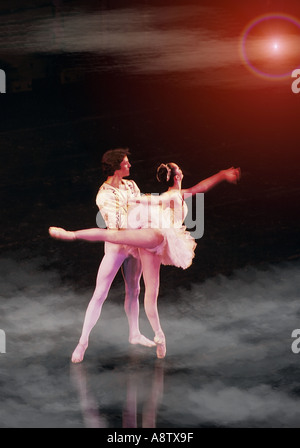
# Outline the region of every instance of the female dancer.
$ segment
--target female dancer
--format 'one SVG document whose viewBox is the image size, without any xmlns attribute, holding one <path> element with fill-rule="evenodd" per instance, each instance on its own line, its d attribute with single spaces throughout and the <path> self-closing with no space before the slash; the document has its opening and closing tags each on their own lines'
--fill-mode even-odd
<svg viewBox="0 0 300 448">
<path fill-rule="evenodd" d="M 67 240 L 106 241 L 117 244 L 124 244 L 138 248 L 142 266 L 145 289 L 144 305 L 145 311 L 155 335 L 154 340 L 157 347 L 157 358 L 164 358 L 166 354 L 166 340 L 161 326 L 157 308 L 157 300 L 159 289 L 160 264 L 173 265 L 186 269 L 192 262 L 196 245 L 195 241 L 183 225 L 187 211 L 187 207 L 184 198 L 200 193 L 205 193 L 223 181 L 236 184 L 240 177 L 240 169 L 231 168 L 220 172 L 200 182 L 191 188 L 181 189 L 183 175 L 182 171 L 176 163 L 160 164 L 157 173 L 157 179 L 167 184 L 168 190 L 160 196 L 151 195 L 139 197 L 129 210 L 128 217 L 128 225 L 126 229 L 104 229 L 96 228 L 73 231 L 67 231 L 61 228 L 49 227 L 49 233 L 53 238 Z M 87 347 L 89 334 L 81 337 L 72 357 L 73 362 L 80 362 L 83 358 L 83 354 Z"/>
</svg>

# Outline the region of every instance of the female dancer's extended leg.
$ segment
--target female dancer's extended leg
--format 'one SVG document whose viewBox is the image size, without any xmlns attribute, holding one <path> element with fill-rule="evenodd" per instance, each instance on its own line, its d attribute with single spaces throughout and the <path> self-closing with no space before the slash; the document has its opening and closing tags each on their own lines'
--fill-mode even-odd
<svg viewBox="0 0 300 448">
<path fill-rule="evenodd" d="M 49 227 L 49 233 L 53 238 L 67 240 L 83 240 L 92 242 L 105 241 L 117 244 L 124 244 L 140 248 L 150 249 L 156 247 L 162 242 L 164 237 L 159 230 L 154 228 L 134 229 L 118 229 L 120 230 L 93 228 L 75 231 L 67 231 L 61 228 Z"/>
</svg>

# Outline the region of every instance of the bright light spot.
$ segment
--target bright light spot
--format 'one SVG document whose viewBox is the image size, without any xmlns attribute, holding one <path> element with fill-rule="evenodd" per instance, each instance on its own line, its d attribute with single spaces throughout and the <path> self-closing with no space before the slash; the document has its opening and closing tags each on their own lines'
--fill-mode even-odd
<svg viewBox="0 0 300 448">
<path fill-rule="evenodd" d="M 241 52 L 244 62 L 251 72 L 261 77 L 277 80 L 286 79 L 290 77 L 291 73 L 299 64 L 300 30 L 300 22 L 292 16 L 281 14 L 272 14 L 259 17 L 253 20 L 244 30 L 241 41 Z M 270 35 L 271 28 L 277 34 Z"/>
<path fill-rule="evenodd" d="M 269 51 L 273 53 L 273 55 L 280 56 L 278 55 L 283 56 L 284 51 L 286 51 L 286 45 L 283 44 L 283 41 L 270 41 L 269 46 Z"/>
</svg>

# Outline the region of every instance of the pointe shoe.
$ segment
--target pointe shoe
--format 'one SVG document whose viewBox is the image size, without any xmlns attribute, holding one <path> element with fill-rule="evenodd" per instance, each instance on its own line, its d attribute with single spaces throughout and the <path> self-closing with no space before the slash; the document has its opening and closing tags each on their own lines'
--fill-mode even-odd
<svg viewBox="0 0 300 448">
<path fill-rule="evenodd" d="M 69 240 L 75 240 L 76 238 L 75 233 L 71 231 L 66 231 L 65 229 L 57 227 L 51 227 L 50 226 L 49 231 L 50 236 L 56 239 Z"/>
<path fill-rule="evenodd" d="M 84 358 L 85 352 L 87 348 L 87 345 L 86 345 L 79 343 L 75 349 L 72 355 L 71 359 L 72 363 L 77 364 L 82 362 Z"/>
<path fill-rule="evenodd" d="M 160 337 L 156 336 L 154 337 L 154 341 L 156 344 L 157 348 L 156 352 L 157 354 L 157 358 L 161 359 L 165 358 L 166 354 L 166 342 L 165 337 Z"/>
</svg>

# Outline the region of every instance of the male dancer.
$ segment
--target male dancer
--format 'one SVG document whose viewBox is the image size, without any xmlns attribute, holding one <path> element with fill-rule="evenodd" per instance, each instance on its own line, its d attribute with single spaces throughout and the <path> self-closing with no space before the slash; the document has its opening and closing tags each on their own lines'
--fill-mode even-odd
<svg viewBox="0 0 300 448">
<path fill-rule="evenodd" d="M 96 283 L 96 288 L 86 311 L 82 332 L 79 342 L 72 355 L 72 363 L 78 363 L 82 361 L 87 348 L 90 333 L 100 317 L 102 306 L 108 294 L 112 282 L 121 266 L 125 285 L 125 302 L 124 306 L 129 325 L 129 343 L 134 344 L 139 344 L 150 347 L 157 345 L 141 334 L 139 328 L 139 303 L 140 281 L 142 270 L 137 250 L 128 246 L 114 244 L 105 242 L 105 253 L 99 267 Z M 126 228 L 127 224 L 127 206 L 129 200 L 139 196 L 140 192 L 135 181 L 122 179 L 129 176 L 131 166 L 128 159 L 129 151 L 123 148 L 106 151 L 102 159 L 102 167 L 107 179 L 100 188 L 96 198 L 96 202 L 106 224 L 107 228 L 113 229 Z"/>
</svg>

